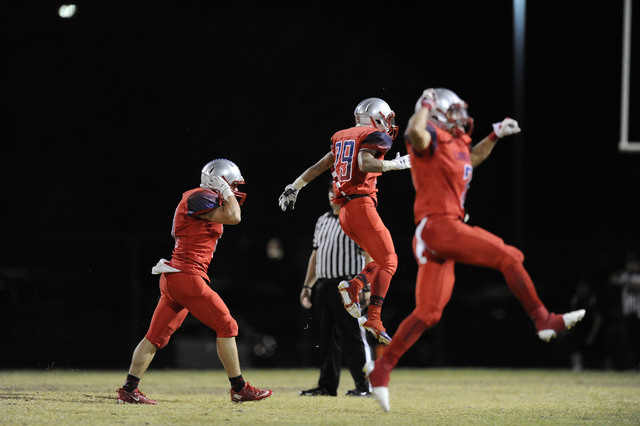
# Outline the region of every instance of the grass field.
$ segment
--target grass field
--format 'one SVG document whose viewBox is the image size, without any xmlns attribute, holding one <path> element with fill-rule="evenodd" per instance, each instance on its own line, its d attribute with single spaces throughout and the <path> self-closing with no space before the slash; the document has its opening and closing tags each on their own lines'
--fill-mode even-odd
<svg viewBox="0 0 640 426">
<path fill-rule="evenodd" d="M 245 370 L 243 375 L 256 386 L 274 389 L 274 395 L 266 400 L 234 405 L 229 399 L 227 378 L 222 370 L 193 371 L 151 370 L 145 375 L 141 388 L 147 395 L 159 401 L 157 406 L 122 405 L 115 402 L 115 389 L 121 386 L 126 372 L 54 370 L 40 371 L 0 371 L 0 423 L 5 424 L 205 424 L 382 424 L 445 424 L 449 425 L 472 424 L 640 424 L 640 374 L 631 372 L 608 372 L 598 371 L 575 373 L 563 370 L 451 369 L 414 369 L 405 368 L 394 371 L 390 385 L 391 413 L 382 412 L 375 399 L 346 397 L 343 392 L 353 386 L 348 371 L 344 371 L 338 397 L 299 397 L 298 390 L 313 386 L 319 373 L 314 369 Z"/>
</svg>

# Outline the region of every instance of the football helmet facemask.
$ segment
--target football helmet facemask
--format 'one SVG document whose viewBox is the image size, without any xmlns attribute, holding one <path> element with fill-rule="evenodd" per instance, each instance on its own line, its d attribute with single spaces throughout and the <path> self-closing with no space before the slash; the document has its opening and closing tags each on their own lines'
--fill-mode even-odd
<svg viewBox="0 0 640 426">
<path fill-rule="evenodd" d="M 232 161 L 225 159 L 215 159 L 206 164 L 202 169 L 201 174 L 201 182 L 200 186 L 204 188 L 211 189 L 210 180 L 212 176 L 220 176 L 228 183 L 232 191 L 240 204 L 244 202 L 247 194 L 237 190 L 238 185 L 245 183 L 238 166 Z"/>
<path fill-rule="evenodd" d="M 397 136 L 398 128 L 395 122 L 395 114 L 384 100 L 377 98 L 369 98 L 360 102 L 355 109 L 354 113 L 356 126 L 363 126 L 374 127 L 389 134 L 392 140 Z"/>
<path fill-rule="evenodd" d="M 449 132 L 458 137 L 464 134 L 470 135 L 473 130 L 474 121 L 468 114 L 467 110 L 468 106 L 466 102 L 459 98 L 457 94 L 450 90 L 445 88 L 433 88 L 435 95 L 435 107 L 430 111 L 429 119 L 440 128 Z M 421 107 L 420 103 L 422 98 L 416 103 L 415 111 L 418 111 Z"/>
</svg>

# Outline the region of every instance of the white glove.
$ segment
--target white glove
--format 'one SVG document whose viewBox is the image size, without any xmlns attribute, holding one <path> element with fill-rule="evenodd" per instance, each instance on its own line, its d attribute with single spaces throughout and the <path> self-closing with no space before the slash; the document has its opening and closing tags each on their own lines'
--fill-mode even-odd
<svg viewBox="0 0 640 426">
<path fill-rule="evenodd" d="M 499 138 L 519 133 L 521 130 L 518 125 L 517 121 L 511 118 L 506 118 L 501 122 L 493 123 L 493 130 L 496 136 Z"/>
<path fill-rule="evenodd" d="M 423 91 L 423 93 L 416 103 L 415 108 L 415 112 L 424 107 L 429 108 L 430 110 L 435 108 L 437 100 L 437 96 L 434 88 L 430 88 Z"/>
<path fill-rule="evenodd" d="M 286 186 L 284 191 L 279 198 L 279 205 L 282 211 L 293 210 L 299 190 L 292 183 Z"/>
<path fill-rule="evenodd" d="M 207 186 L 215 191 L 221 195 L 223 199 L 227 199 L 229 196 L 233 196 L 234 194 L 226 180 L 221 176 L 213 175 L 215 176 L 210 176 Z"/>
<path fill-rule="evenodd" d="M 400 153 L 398 152 L 394 160 L 382 160 L 382 172 L 386 172 L 392 170 L 400 170 L 407 169 L 411 167 L 409 155 L 400 156 Z"/>
</svg>

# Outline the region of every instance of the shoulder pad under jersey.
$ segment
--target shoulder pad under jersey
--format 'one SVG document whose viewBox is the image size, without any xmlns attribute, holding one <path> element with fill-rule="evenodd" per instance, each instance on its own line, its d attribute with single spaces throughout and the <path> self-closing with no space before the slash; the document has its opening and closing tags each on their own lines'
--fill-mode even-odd
<svg viewBox="0 0 640 426">
<path fill-rule="evenodd" d="M 190 195 L 187 201 L 187 215 L 192 216 L 197 216 L 201 214 L 207 213 L 220 206 L 220 195 L 210 190 L 202 189 L 203 190 L 197 191 Z"/>
<path fill-rule="evenodd" d="M 362 148 L 367 148 L 374 149 L 379 152 L 383 155 L 387 153 L 391 147 L 393 142 L 390 136 L 385 132 L 379 131 L 375 131 L 366 136 L 366 137 L 362 142 L 360 146 Z"/>
</svg>

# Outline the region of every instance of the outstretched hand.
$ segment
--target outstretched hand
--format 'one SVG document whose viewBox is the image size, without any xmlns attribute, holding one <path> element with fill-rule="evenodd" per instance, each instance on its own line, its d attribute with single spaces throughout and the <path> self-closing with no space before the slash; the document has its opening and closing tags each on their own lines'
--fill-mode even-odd
<svg viewBox="0 0 640 426">
<path fill-rule="evenodd" d="M 227 196 L 234 195 L 229 185 L 225 179 L 221 176 L 213 175 L 215 176 L 210 176 L 208 183 L 209 188 L 210 188 L 219 194 L 225 199 L 229 197 Z"/>
<path fill-rule="evenodd" d="M 402 170 L 410 168 L 411 166 L 409 155 L 400 156 L 400 153 L 398 152 L 395 158 L 391 160 L 382 160 L 382 172 L 393 170 Z"/>
<path fill-rule="evenodd" d="M 520 129 L 516 120 L 507 117 L 501 122 L 493 123 L 493 130 L 495 134 L 498 138 L 515 134 L 520 133 L 521 129 Z"/>
<path fill-rule="evenodd" d="M 395 161 L 397 166 L 396 170 L 402 170 L 407 169 L 411 167 L 410 158 L 408 154 L 402 156 L 401 157 L 399 151 L 396 155 L 395 159 L 392 161 Z"/>
<path fill-rule="evenodd" d="M 285 189 L 279 198 L 279 205 L 282 211 L 293 210 L 297 197 L 299 190 L 292 184 L 290 184 L 285 187 Z"/>
<path fill-rule="evenodd" d="M 435 89 L 430 88 L 423 91 L 423 93 L 416 103 L 416 107 L 423 107 L 431 109 L 435 108 L 436 103 L 437 101 L 437 97 Z"/>
</svg>

